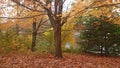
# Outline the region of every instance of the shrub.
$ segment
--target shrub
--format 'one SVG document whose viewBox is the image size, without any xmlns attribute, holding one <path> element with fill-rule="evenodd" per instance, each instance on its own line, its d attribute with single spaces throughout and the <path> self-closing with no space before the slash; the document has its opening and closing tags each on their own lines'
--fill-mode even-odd
<svg viewBox="0 0 120 68">
<path fill-rule="evenodd" d="M 5 31 L 5 33 L 0 32 L 0 43 L 1 41 L 0 46 L 0 53 L 7 53 L 13 51 L 20 51 L 21 52 L 28 51 L 29 48 L 31 44 L 31 38 L 28 37 L 28 34 L 27 36 L 23 34 L 19 34 L 19 35 L 15 33 L 17 32 L 13 31 L 15 30 L 10 28 L 9 29 Z"/>
</svg>

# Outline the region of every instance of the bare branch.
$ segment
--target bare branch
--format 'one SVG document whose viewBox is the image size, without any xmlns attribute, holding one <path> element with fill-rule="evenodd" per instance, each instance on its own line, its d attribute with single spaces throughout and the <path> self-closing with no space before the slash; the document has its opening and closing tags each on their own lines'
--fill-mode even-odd
<svg viewBox="0 0 120 68">
<path fill-rule="evenodd" d="M 37 32 L 39 30 L 40 26 L 44 24 L 46 22 L 50 20 L 48 19 L 47 18 L 44 22 L 43 19 L 44 18 L 41 18 L 39 23 L 35 31 Z"/>
<path fill-rule="evenodd" d="M 43 34 L 45 32 L 53 32 L 53 30 L 45 30 L 47 31 L 43 31 L 36 34 Z M 71 31 L 75 29 L 71 29 L 69 30 L 62 30 L 62 32 Z"/>
<path fill-rule="evenodd" d="M 35 9 L 29 8 L 29 7 L 22 4 L 13 0 L 12 1 L 21 6 L 26 8 L 27 9 L 32 10 L 30 11 L 41 12 L 45 12 L 42 10 L 43 11 L 37 10 L 33 10 Z"/>
<path fill-rule="evenodd" d="M 94 2 L 88 6 L 74 14 L 74 15 L 69 16 L 72 17 L 88 9 L 96 3 L 99 1 L 96 1 Z"/>
<path fill-rule="evenodd" d="M 63 0 L 62 4 L 60 5 L 63 5 L 64 4 L 66 0 Z"/>
<path fill-rule="evenodd" d="M 1 16 L 0 18 L 4 18 L 11 19 L 25 19 L 32 18 L 37 16 L 46 15 L 44 14 L 40 14 L 38 15 L 29 16 L 23 17 L 3 17 Z"/>
<path fill-rule="evenodd" d="M 89 8 L 96 8 L 107 7 L 116 6 L 120 4 L 120 3 L 117 3 L 113 4 L 107 4 L 99 6 L 91 7 Z"/>
<path fill-rule="evenodd" d="M 68 18 L 70 17 L 70 12 L 67 16 L 62 18 L 63 20 L 61 24 L 62 27 L 65 23 L 66 23 Z"/>
<path fill-rule="evenodd" d="M 106 7 L 117 6 L 119 4 L 120 4 L 120 3 L 114 3 L 116 4 L 108 4 L 97 6 L 95 6 L 92 4 L 85 8 L 79 11 L 73 15 L 69 16 L 72 17 L 76 15 L 79 14 L 84 11 L 88 9 L 99 8 Z M 95 4 L 95 3 L 94 2 L 94 4 Z"/>
</svg>

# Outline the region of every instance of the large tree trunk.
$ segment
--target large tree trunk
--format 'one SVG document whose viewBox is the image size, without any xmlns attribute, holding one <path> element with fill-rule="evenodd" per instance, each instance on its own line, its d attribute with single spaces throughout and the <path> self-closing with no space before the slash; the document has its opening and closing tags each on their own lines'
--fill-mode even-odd
<svg viewBox="0 0 120 68">
<path fill-rule="evenodd" d="M 31 51 L 35 51 L 36 41 L 37 34 L 36 27 L 36 22 L 33 22 L 33 27 L 32 40 Z"/>
<path fill-rule="evenodd" d="M 62 26 L 62 9 L 63 9 L 63 3 L 64 3 L 64 0 L 56 0 L 54 1 L 54 0 L 46 0 L 46 3 L 48 6 L 50 4 L 52 5 L 53 2 L 54 2 L 54 6 L 53 7 L 51 6 L 49 8 L 46 8 L 44 7 L 47 12 L 47 15 L 48 15 L 50 21 L 53 28 L 54 30 L 53 30 L 54 31 L 54 46 L 55 46 L 55 55 L 56 57 L 62 58 L 63 56 L 62 56 L 62 48 L 61 48 L 61 26 Z M 55 11 L 53 12 L 53 10 Z M 54 7 L 54 8 L 53 8 Z M 64 24 L 64 23 L 63 24 Z"/>
<path fill-rule="evenodd" d="M 59 25 L 55 28 L 54 29 L 54 40 L 55 52 L 55 56 L 61 58 L 63 57 L 62 54 L 61 41 L 61 26 Z"/>
</svg>

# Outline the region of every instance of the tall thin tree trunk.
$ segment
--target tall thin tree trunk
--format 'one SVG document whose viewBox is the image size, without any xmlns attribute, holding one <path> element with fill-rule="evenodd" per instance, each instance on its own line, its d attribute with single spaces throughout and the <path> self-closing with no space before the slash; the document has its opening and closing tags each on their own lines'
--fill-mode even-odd
<svg viewBox="0 0 120 68">
<path fill-rule="evenodd" d="M 36 29 L 36 22 L 33 22 L 33 27 L 32 40 L 31 51 L 35 51 L 36 41 L 37 34 Z"/>
<path fill-rule="evenodd" d="M 61 26 L 59 25 L 55 28 L 54 29 L 54 40 L 55 52 L 55 56 L 60 58 L 64 57 L 62 55 L 62 53 L 61 40 Z"/>
</svg>

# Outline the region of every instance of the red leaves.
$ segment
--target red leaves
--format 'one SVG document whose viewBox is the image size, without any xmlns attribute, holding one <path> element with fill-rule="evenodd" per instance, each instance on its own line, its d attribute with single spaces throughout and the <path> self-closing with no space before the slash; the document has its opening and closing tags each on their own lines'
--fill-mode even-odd
<svg viewBox="0 0 120 68">
<path fill-rule="evenodd" d="M 43 56 L 42 54 L 42 56 L 34 55 L 17 54 L 16 54 L 10 54 L 12 55 L 0 56 L 0 67 L 3 68 L 14 68 L 12 67 L 19 68 L 42 68 L 40 67 L 47 68 L 51 68 L 49 67 L 54 68 L 54 67 L 57 68 L 118 68 L 120 67 L 119 63 L 120 65 L 120 58 L 106 57 L 95 56 L 89 55 L 82 55 L 68 54 L 64 55 L 64 58 L 62 59 L 55 58 L 53 55 L 48 54 Z"/>
</svg>

